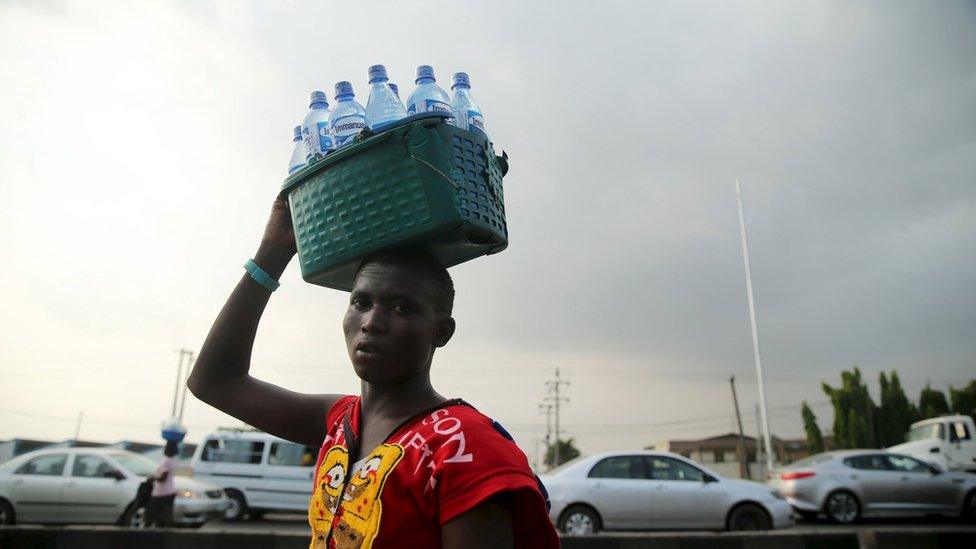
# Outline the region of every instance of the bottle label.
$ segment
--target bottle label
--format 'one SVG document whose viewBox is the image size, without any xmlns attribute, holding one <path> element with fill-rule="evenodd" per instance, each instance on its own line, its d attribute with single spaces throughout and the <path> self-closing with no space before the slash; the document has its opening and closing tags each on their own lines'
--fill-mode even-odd
<svg viewBox="0 0 976 549">
<path fill-rule="evenodd" d="M 320 152 L 323 154 L 332 149 L 333 147 L 333 139 L 327 121 L 320 121 L 317 123 L 318 131 Z"/>
<path fill-rule="evenodd" d="M 483 116 L 480 112 L 473 110 L 468 110 L 467 117 L 467 129 L 471 130 L 476 129 L 483 133 L 487 135 L 485 129 L 484 123 Z"/>
<path fill-rule="evenodd" d="M 353 137 L 361 132 L 366 126 L 364 117 L 360 115 L 348 115 L 335 120 L 332 127 L 332 132 L 334 141 L 336 147 L 340 147 Z"/>
<path fill-rule="evenodd" d="M 408 110 L 408 115 L 418 114 L 418 106 L 424 109 L 419 112 L 441 112 L 453 116 L 451 106 L 445 102 L 434 99 L 425 99 L 421 105 L 416 102 L 410 104 Z"/>
</svg>

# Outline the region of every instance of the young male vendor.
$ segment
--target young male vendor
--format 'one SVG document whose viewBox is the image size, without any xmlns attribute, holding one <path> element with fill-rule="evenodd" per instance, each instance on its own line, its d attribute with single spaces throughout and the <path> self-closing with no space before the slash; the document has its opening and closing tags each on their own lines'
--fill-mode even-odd
<svg viewBox="0 0 976 549">
<path fill-rule="evenodd" d="M 257 253 L 221 311 L 203 345 L 187 386 L 201 400 L 263 431 L 300 443 L 320 447 L 309 509 L 312 548 L 442 547 L 447 548 L 559 547 L 559 541 L 547 514 L 547 500 L 525 457 L 502 427 L 459 399 L 447 399 L 431 386 L 430 371 L 434 350 L 447 344 L 455 331 L 452 282 L 445 268 L 432 257 L 418 250 L 399 250 L 365 260 L 359 269 L 342 324 L 349 357 L 362 386 L 360 396 L 296 393 L 249 376 L 250 356 L 259 320 L 282 272 L 297 251 L 287 201 L 277 199 Z"/>
</svg>

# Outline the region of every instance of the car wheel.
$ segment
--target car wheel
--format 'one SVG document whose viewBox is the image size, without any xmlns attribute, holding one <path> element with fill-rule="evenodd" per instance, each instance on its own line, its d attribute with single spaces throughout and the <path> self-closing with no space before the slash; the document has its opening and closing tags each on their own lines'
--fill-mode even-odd
<svg viewBox="0 0 976 549">
<path fill-rule="evenodd" d="M 243 494 L 236 490 L 230 489 L 232 490 L 225 490 L 227 496 L 230 500 L 231 505 L 224 513 L 223 520 L 234 522 L 243 520 L 248 512 L 246 500 Z"/>
<path fill-rule="evenodd" d="M 129 507 L 124 514 L 120 522 L 121 526 L 139 529 L 146 527 L 146 510 L 145 506 L 141 506 L 137 507 L 133 502 Z"/>
<path fill-rule="evenodd" d="M 966 497 L 962 516 L 965 521 L 976 523 L 976 490 L 972 490 Z"/>
<path fill-rule="evenodd" d="M 15 513 L 13 507 L 6 500 L 0 499 L 0 526 L 9 526 L 15 524 Z"/>
<path fill-rule="evenodd" d="M 860 506 L 858 500 L 852 493 L 845 491 L 837 491 L 830 494 L 825 502 L 824 511 L 828 518 L 833 522 L 840 524 L 851 524 L 859 518 L 860 512 Z"/>
<path fill-rule="evenodd" d="M 772 528 L 772 524 L 770 518 L 762 508 L 754 504 L 744 503 L 734 508 L 729 515 L 727 526 L 729 530 L 738 531 L 768 530 Z"/>
<path fill-rule="evenodd" d="M 561 517 L 559 524 L 559 530 L 567 534 L 582 535 L 591 534 L 600 530 L 600 520 L 596 512 L 592 508 L 581 505 L 575 505 L 566 510 Z"/>
</svg>

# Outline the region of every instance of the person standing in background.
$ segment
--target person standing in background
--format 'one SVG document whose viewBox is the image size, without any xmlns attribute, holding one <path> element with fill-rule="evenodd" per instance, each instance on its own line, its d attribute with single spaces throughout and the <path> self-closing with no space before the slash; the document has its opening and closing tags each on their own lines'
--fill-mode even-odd
<svg viewBox="0 0 976 549">
<path fill-rule="evenodd" d="M 158 526 L 165 527 L 171 526 L 174 521 L 173 513 L 176 491 L 173 475 L 176 464 L 174 457 L 178 454 L 178 441 L 167 441 L 164 451 L 164 458 L 155 472 L 152 492 L 146 509 L 145 522 L 146 527 Z"/>
</svg>

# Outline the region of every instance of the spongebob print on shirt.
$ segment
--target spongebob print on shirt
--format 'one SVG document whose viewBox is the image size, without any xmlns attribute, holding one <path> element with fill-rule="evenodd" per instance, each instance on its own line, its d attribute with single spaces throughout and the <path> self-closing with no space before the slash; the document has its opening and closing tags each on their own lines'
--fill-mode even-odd
<svg viewBox="0 0 976 549">
<path fill-rule="evenodd" d="M 397 444 L 382 444 L 374 449 L 365 459 L 359 469 L 347 480 L 347 473 L 350 465 L 348 451 L 342 446 L 332 446 L 326 454 L 318 470 L 314 493 L 310 502 L 309 521 L 312 528 L 312 540 L 309 549 L 326 549 L 330 531 L 336 549 L 370 549 L 378 533 L 382 515 L 381 495 L 388 476 L 403 457 L 403 447 Z"/>
</svg>

